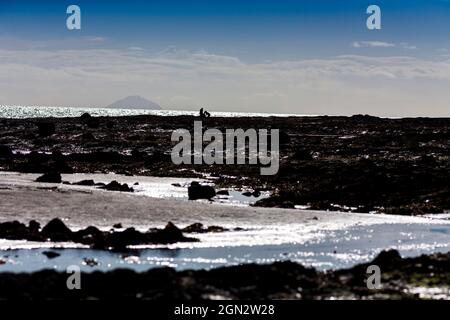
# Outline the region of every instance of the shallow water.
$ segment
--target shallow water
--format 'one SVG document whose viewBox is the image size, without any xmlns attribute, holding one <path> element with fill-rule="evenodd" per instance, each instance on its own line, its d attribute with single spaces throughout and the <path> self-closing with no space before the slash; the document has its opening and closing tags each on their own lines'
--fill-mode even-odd
<svg viewBox="0 0 450 320">
<path fill-rule="evenodd" d="M 197 181 L 206 185 L 214 185 L 214 178 L 205 179 L 191 178 L 175 178 L 142 176 L 129 176 L 111 173 L 107 174 L 94 174 L 77 173 L 73 174 L 62 174 L 62 180 L 71 183 L 75 183 L 84 180 L 94 180 L 95 183 L 103 183 L 107 184 L 114 180 L 122 183 L 126 183 L 135 190 L 131 195 L 142 196 L 157 198 L 168 198 L 186 201 L 188 200 L 188 187 L 192 181 Z M 30 174 L 11 172 L 0 172 L 0 185 L 13 186 L 47 186 L 45 187 L 57 186 L 62 189 L 87 190 L 99 189 L 97 187 L 62 184 L 48 184 L 36 183 L 35 180 L 42 174 Z M 270 196 L 270 192 L 261 192 L 261 195 L 257 197 L 251 196 L 244 196 L 243 191 L 233 190 L 228 190 L 229 195 L 218 195 L 211 199 L 213 203 L 229 205 L 238 205 L 247 206 L 254 203 L 259 200 Z M 210 202 L 207 200 L 197 200 L 201 202 Z"/>
<path fill-rule="evenodd" d="M 97 270 L 105 271 L 117 268 L 127 268 L 139 271 L 144 271 L 150 268 L 169 266 L 179 270 L 190 269 L 203 269 L 247 263 L 270 263 L 283 260 L 291 260 L 323 270 L 330 269 L 347 268 L 359 263 L 368 262 L 383 249 L 393 248 L 399 250 L 402 256 L 414 256 L 436 252 L 450 252 L 450 223 L 394 223 L 392 224 L 378 224 L 366 226 L 358 226 L 337 230 L 323 230 L 319 232 L 305 232 L 304 236 L 294 237 L 292 242 L 286 240 L 279 243 L 267 241 L 251 241 L 252 238 L 274 237 L 269 230 L 262 230 L 200 235 L 201 243 L 180 244 L 168 246 L 154 246 L 150 249 L 132 250 L 126 253 L 122 253 L 84 249 L 51 249 L 61 255 L 57 258 L 49 259 L 41 253 L 49 249 L 40 244 L 0 240 L 0 248 L 12 247 L 17 249 L 0 251 L 0 257 L 5 263 L 0 266 L 0 271 L 29 272 L 48 268 L 63 271 L 70 265 L 77 265 L 86 272 Z M 85 258 L 94 258 L 98 265 L 90 266 L 83 262 Z M 36 249 L 22 249 L 32 247 Z"/>
<path fill-rule="evenodd" d="M 182 210 L 183 205 L 188 205 L 186 187 L 194 179 L 184 178 L 165 178 L 126 176 L 111 174 L 64 174 L 63 180 L 74 182 L 87 179 L 105 183 L 115 180 L 132 185 L 137 182 L 135 193 L 127 194 L 123 201 L 149 200 L 153 207 L 152 216 L 139 215 L 131 217 L 118 211 L 114 214 L 110 212 L 104 228 L 116 220 L 124 222 L 125 215 L 131 219 L 127 224 L 142 230 L 150 226 L 161 226 L 171 220 L 184 219 L 180 212 L 189 215 L 200 212 L 200 221 L 208 225 L 215 224 L 228 228 L 243 227 L 243 231 L 190 235 L 198 238 L 201 242 L 183 243 L 166 246 L 136 246 L 125 256 L 118 252 L 96 251 L 82 246 L 65 243 L 38 243 L 0 240 L 0 271 L 26 272 L 49 268 L 63 270 L 70 265 L 79 265 L 84 271 L 107 270 L 126 267 L 139 271 L 162 266 L 169 266 L 178 269 L 206 269 L 243 263 L 269 263 L 281 260 L 291 260 L 320 269 L 331 269 L 342 268 L 369 261 L 383 249 L 394 248 L 399 250 L 402 255 L 415 256 L 423 253 L 444 252 L 450 251 L 450 223 L 448 214 L 422 217 L 409 217 L 366 214 L 316 212 L 297 210 L 247 208 L 249 202 L 256 199 L 231 194 L 230 199 L 222 201 L 239 208 L 211 205 L 208 201 L 199 203 L 190 211 Z M 96 199 L 95 194 L 121 196 L 123 193 L 95 190 L 91 187 L 56 184 L 40 184 L 34 182 L 38 175 L 0 172 L 0 187 L 11 190 L 49 188 L 56 186 L 65 190 L 67 195 L 76 190 L 88 190 L 87 199 Z M 76 219 L 79 215 L 77 202 L 73 210 L 67 212 L 64 219 L 72 228 L 85 227 L 105 218 L 101 215 L 88 215 L 81 220 Z M 31 219 L 43 219 L 43 213 L 39 212 L 39 218 L 29 216 L 27 212 L 18 211 L 14 218 L 24 221 Z M 49 259 L 41 253 L 51 248 L 62 255 L 54 259 Z M 92 267 L 82 262 L 84 258 L 95 258 L 98 264 Z M 171 198 L 173 202 L 167 203 L 156 203 L 154 198 Z M 163 215 L 157 216 L 156 205 L 164 207 Z M 54 201 L 63 201 L 59 205 L 70 205 L 58 196 Z M 166 208 L 174 203 L 173 212 Z M 205 178 L 204 182 L 213 183 Z M 148 223 L 142 223 L 144 217 Z"/>
</svg>

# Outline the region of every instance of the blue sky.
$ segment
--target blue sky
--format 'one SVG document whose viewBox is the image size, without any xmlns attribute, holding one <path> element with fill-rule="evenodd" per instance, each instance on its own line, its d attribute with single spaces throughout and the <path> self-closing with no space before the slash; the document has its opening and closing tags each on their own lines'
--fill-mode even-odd
<svg viewBox="0 0 450 320">
<path fill-rule="evenodd" d="M 435 97 L 448 98 L 438 88 L 447 86 L 445 75 L 431 77 L 447 66 L 446 56 L 450 53 L 450 1 L 438 0 L 391 0 L 387 1 L 337 0 L 278 1 L 272 0 L 187 0 L 143 1 L 139 0 L 117 1 L 84 0 L 64 1 L 0 1 L 0 49 L 4 58 L 2 64 L 17 80 L 16 87 L 31 86 L 19 72 L 40 71 L 43 83 L 47 79 L 48 88 L 41 84 L 31 87 L 29 96 L 14 95 L 13 83 L 3 95 L 9 104 L 66 104 L 73 105 L 106 104 L 126 93 L 139 94 L 158 101 L 165 107 L 194 108 L 201 104 L 209 104 L 211 109 L 260 111 L 257 105 L 262 105 L 262 111 L 269 111 L 270 105 L 265 105 L 267 91 L 273 93 L 273 103 L 281 103 L 283 112 L 304 113 L 346 113 L 357 111 L 356 104 L 368 100 L 372 90 L 389 90 L 393 102 L 404 106 L 394 111 L 387 109 L 381 114 L 403 115 L 411 102 L 409 98 L 403 101 L 401 95 L 420 86 Z M 77 31 L 66 30 L 66 7 L 71 4 L 80 5 L 82 13 L 82 29 Z M 366 28 L 366 8 L 371 4 L 378 4 L 382 10 L 382 30 L 371 31 Z M 105 84 L 95 92 L 85 87 L 80 79 L 82 73 L 87 77 L 91 74 L 88 82 L 113 74 L 117 82 Z M 386 88 L 359 77 L 358 72 L 375 71 L 375 77 L 385 77 Z M 355 96 L 355 107 L 345 108 L 346 102 L 338 99 L 342 90 Z M 237 81 L 246 81 L 248 86 L 245 91 L 254 95 L 247 98 L 232 85 Z M 304 95 L 294 95 L 293 78 L 297 81 L 310 81 L 302 89 Z M 172 66 L 182 63 L 195 68 L 188 74 L 184 70 L 167 69 L 168 59 Z M 192 93 L 201 89 L 205 84 L 218 83 L 208 95 Z M 287 60 L 301 70 L 296 73 L 282 74 Z M 326 92 L 326 85 L 330 85 L 330 100 L 314 99 L 314 95 Z M 435 113 L 440 115 L 448 112 L 437 100 Z M 147 72 L 147 84 L 143 87 L 139 65 Z M 58 85 L 59 77 L 66 77 L 71 86 Z M 47 98 L 38 92 L 49 92 L 52 85 L 59 93 L 46 94 Z M 324 107 L 330 101 L 342 104 L 336 108 Z M 70 95 L 67 91 L 83 91 L 83 97 Z M 118 79 L 125 70 L 130 73 L 130 78 Z M 240 96 L 235 101 L 229 98 L 231 91 Z M 313 79 L 305 73 L 313 67 Z M 424 66 L 422 71 L 414 70 L 414 65 Z M 100 60 L 96 67 L 89 64 L 96 59 Z M 284 86 L 273 84 L 281 80 L 285 81 Z M 410 63 L 408 71 L 404 69 L 406 61 Z M 365 59 L 385 58 L 385 60 L 360 60 Z M 122 84 L 123 90 L 117 90 L 118 83 Z M 400 88 L 392 93 L 392 85 Z M 411 113 L 420 113 L 417 106 Z M 27 70 L 22 70 L 16 65 L 23 65 Z M 396 57 L 407 57 L 400 62 Z M 246 70 L 246 79 L 240 70 Z M 388 103 L 383 100 L 374 105 Z M 389 74 L 390 68 L 398 71 Z M 124 69 L 115 68 L 120 63 Z M 65 74 L 55 74 L 56 69 Z M 437 61 L 443 65 L 431 65 Z M 156 64 L 165 68 L 156 69 Z M 206 61 L 209 69 L 204 69 Z"/>
<path fill-rule="evenodd" d="M 0 34 L 27 40 L 57 40 L 72 39 L 82 36 L 101 37 L 108 40 L 101 44 L 105 48 L 125 48 L 131 46 L 139 46 L 148 50 L 159 51 L 171 45 L 188 49 L 202 49 L 235 55 L 247 60 L 264 59 L 319 57 L 352 53 L 348 45 L 354 41 L 381 41 L 395 43 L 403 42 L 417 47 L 416 55 L 433 55 L 441 47 L 450 46 L 450 39 L 447 35 L 450 28 L 450 1 L 428 0 L 393 0 L 376 2 L 382 9 L 383 28 L 379 31 L 370 31 L 365 28 L 365 8 L 374 1 L 354 0 L 312 0 L 304 1 L 246 0 L 217 0 L 213 1 L 185 0 L 144 1 L 140 0 L 116 1 L 83 0 L 73 1 L 0 1 Z M 79 4 L 83 14 L 82 31 L 70 33 L 65 27 L 65 10 L 69 4 Z M 363 50 L 365 54 L 384 55 L 403 52 L 397 48 L 389 50 Z M 61 47 L 70 45 L 63 41 Z"/>
</svg>

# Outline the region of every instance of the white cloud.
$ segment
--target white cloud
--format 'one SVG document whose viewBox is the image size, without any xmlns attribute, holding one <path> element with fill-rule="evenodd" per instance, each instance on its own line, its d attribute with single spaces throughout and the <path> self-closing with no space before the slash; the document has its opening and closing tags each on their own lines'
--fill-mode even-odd
<svg viewBox="0 0 450 320">
<path fill-rule="evenodd" d="M 128 47 L 127 49 L 133 51 L 145 51 L 142 47 L 136 46 L 130 46 L 132 47 Z"/>
<path fill-rule="evenodd" d="M 379 41 L 355 41 L 351 43 L 352 48 L 358 48 L 356 49 L 363 48 L 395 48 L 393 47 L 401 48 L 407 50 L 413 50 L 417 49 L 417 47 L 413 45 L 411 45 L 405 42 L 398 43 L 398 44 L 394 43 Z"/>
<path fill-rule="evenodd" d="M 395 45 L 397 44 L 387 42 L 377 41 L 356 41 L 352 43 L 352 47 L 357 48 L 364 48 L 368 47 L 375 48 L 389 48 L 397 46 Z"/>
<path fill-rule="evenodd" d="M 203 51 L 191 52 L 172 48 L 154 55 L 138 50 L 99 50 L 95 49 L 50 51 L 42 50 L 0 50 L 0 104 L 103 106 L 133 93 L 146 96 L 167 108 L 194 109 L 201 105 L 213 110 L 277 112 L 308 114 L 343 114 L 366 113 L 382 115 L 449 115 L 448 109 L 450 77 L 450 59 L 442 56 L 440 60 L 429 60 L 410 57 L 372 57 L 353 55 L 340 56 L 328 59 L 314 59 L 290 61 L 273 61 L 255 64 L 246 63 L 235 57 L 213 54 Z"/>
<path fill-rule="evenodd" d="M 88 37 L 84 37 L 82 38 L 88 41 L 95 42 L 102 42 L 106 41 L 106 38 L 98 36 L 86 36 Z"/>
</svg>

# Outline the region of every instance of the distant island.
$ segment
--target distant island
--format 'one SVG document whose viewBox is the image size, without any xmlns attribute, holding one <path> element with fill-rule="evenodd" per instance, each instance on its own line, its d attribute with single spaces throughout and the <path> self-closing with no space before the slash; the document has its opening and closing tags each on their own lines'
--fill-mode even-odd
<svg viewBox="0 0 450 320">
<path fill-rule="evenodd" d="M 161 107 L 156 103 L 140 96 L 129 96 L 125 98 L 117 101 L 113 103 L 106 107 L 108 108 L 133 109 L 142 109 L 157 110 L 161 110 Z"/>
</svg>

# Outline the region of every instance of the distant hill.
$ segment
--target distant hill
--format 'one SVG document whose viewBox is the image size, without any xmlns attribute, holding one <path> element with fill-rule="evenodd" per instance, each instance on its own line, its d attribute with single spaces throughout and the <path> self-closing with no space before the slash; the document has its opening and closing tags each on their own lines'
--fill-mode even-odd
<svg viewBox="0 0 450 320">
<path fill-rule="evenodd" d="M 131 109 L 142 109 L 157 110 L 161 110 L 161 107 L 156 103 L 139 96 L 129 96 L 125 98 L 115 102 L 106 107 L 109 108 Z"/>
</svg>

